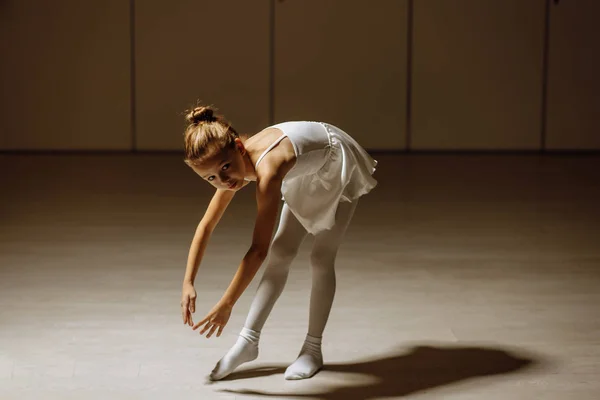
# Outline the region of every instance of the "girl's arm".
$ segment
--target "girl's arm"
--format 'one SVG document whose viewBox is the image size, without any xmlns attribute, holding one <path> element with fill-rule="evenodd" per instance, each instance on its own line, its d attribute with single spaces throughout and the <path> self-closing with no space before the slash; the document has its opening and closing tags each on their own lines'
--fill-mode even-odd
<svg viewBox="0 0 600 400">
<path fill-rule="evenodd" d="M 198 268 L 211 235 L 214 229 L 220 220 L 226 209 L 235 195 L 235 191 L 223 190 L 218 189 L 214 195 L 206 211 L 204 216 L 198 225 L 189 251 L 186 270 L 184 278 L 184 283 L 190 283 L 193 285 L 197 272 Z"/>
<path fill-rule="evenodd" d="M 237 301 L 252 280 L 267 256 L 278 212 L 281 195 L 281 187 L 282 181 L 280 177 L 274 174 L 257 181 L 257 205 L 258 209 L 253 236 L 252 244 L 242 261 L 232 281 L 220 302 L 222 304 L 232 307 Z"/>
</svg>

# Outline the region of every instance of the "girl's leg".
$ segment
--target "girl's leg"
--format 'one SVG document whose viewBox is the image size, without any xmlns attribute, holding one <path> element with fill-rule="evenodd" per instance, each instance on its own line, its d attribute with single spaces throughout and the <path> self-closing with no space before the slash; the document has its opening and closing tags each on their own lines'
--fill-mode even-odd
<svg viewBox="0 0 600 400">
<path fill-rule="evenodd" d="M 333 228 L 327 231 L 321 232 L 316 235 L 311 255 L 312 281 L 312 286 L 310 304 L 309 323 L 308 334 L 314 337 L 321 337 L 323 333 L 331 310 L 336 288 L 336 279 L 334 266 L 337 253 L 354 213 L 358 202 L 358 198 L 351 203 L 347 202 L 341 202 L 336 213 L 336 222 Z"/>
<path fill-rule="evenodd" d="M 332 229 L 316 234 L 311 256 L 312 278 L 312 286 L 310 303 L 309 324 L 308 333 L 304 344 L 296 361 L 287 368 L 285 375 L 285 379 L 304 379 L 312 377 L 323 365 L 321 349 L 321 338 L 331 310 L 336 288 L 336 279 L 334 266 L 337 253 L 345 233 L 354 214 L 358 202 L 358 198 L 352 202 L 340 202 L 336 214 L 336 222 Z"/>
<path fill-rule="evenodd" d="M 261 331 L 276 301 L 279 297 L 283 290 L 288 278 L 290 266 L 297 253 L 300 246 L 303 241 L 307 236 L 307 232 L 297 219 L 290 211 L 286 203 L 284 203 L 279 226 L 271 245 L 266 268 L 249 311 L 245 324 L 245 328 L 258 332 Z"/>
<path fill-rule="evenodd" d="M 259 285 L 244 326 L 235 344 L 223 358 L 216 365 L 210 376 L 211 380 L 218 380 L 227 376 L 242 363 L 254 360 L 258 355 L 258 344 L 261 331 L 276 301 L 279 297 L 286 283 L 289 272 L 289 268 L 303 240 L 307 237 L 307 232 L 290 210 L 286 203 L 284 203 L 281 214 L 279 226 L 271 244 L 264 274 Z"/>
</svg>

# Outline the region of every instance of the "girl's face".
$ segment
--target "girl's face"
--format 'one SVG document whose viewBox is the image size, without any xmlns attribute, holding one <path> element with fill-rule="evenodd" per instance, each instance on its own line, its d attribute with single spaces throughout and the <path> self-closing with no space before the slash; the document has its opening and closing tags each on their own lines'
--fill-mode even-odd
<svg viewBox="0 0 600 400">
<path fill-rule="evenodd" d="M 212 156 L 200 164 L 191 167 L 200 176 L 216 188 L 224 190 L 231 190 L 235 191 L 242 187 L 245 175 L 245 170 L 244 157 L 246 151 L 241 141 L 236 140 L 236 145 L 235 149 L 227 149 Z"/>
</svg>

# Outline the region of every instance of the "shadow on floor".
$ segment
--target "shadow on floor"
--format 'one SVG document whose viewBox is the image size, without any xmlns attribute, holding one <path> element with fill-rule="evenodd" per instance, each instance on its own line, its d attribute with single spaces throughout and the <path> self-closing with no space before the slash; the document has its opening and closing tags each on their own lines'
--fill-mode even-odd
<svg viewBox="0 0 600 400">
<path fill-rule="evenodd" d="M 363 400 L 379 398 L 402 396 L 459 382 L 472 378 L 513 373 L 540 363 L 540 361 L 510 353 L 502 349 L 478 347 L 448 347 L 416 346 L 408 351 L 385 357 L 360 362 L 325 364 L 323 371 L 344 373 L 361 374 L 373 378 L 371 382 L 361 385 L 345 385 L 337 383 L 322 392 L 300 393 L 296 390 L 292 393 L 273 393 L 250 390 L 234 390 L 224 389 L 219 391 L 231 393 L 280 398 L 315 398 L 333 400 L 359 399 Z M 277 365 L 243 370 L 232 374 L 222 381 L 246 379 L 284 373 L 286 366 Z"/>
</svg>

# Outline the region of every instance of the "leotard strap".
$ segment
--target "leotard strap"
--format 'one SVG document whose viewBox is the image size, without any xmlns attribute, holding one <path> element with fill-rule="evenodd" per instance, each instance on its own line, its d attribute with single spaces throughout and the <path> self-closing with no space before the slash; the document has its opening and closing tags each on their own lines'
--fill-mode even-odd
<svg viewBox="0 0 600 400">
<path fill-rule="evenodd" d="M 286 137 L 286 134 L 284 133 L 267 148 L 261 155 L 257 161 L 255 167 L 256 168 L 260 162 L 269 151 L 274 147 L 285 137 Z"/>
</svg>

